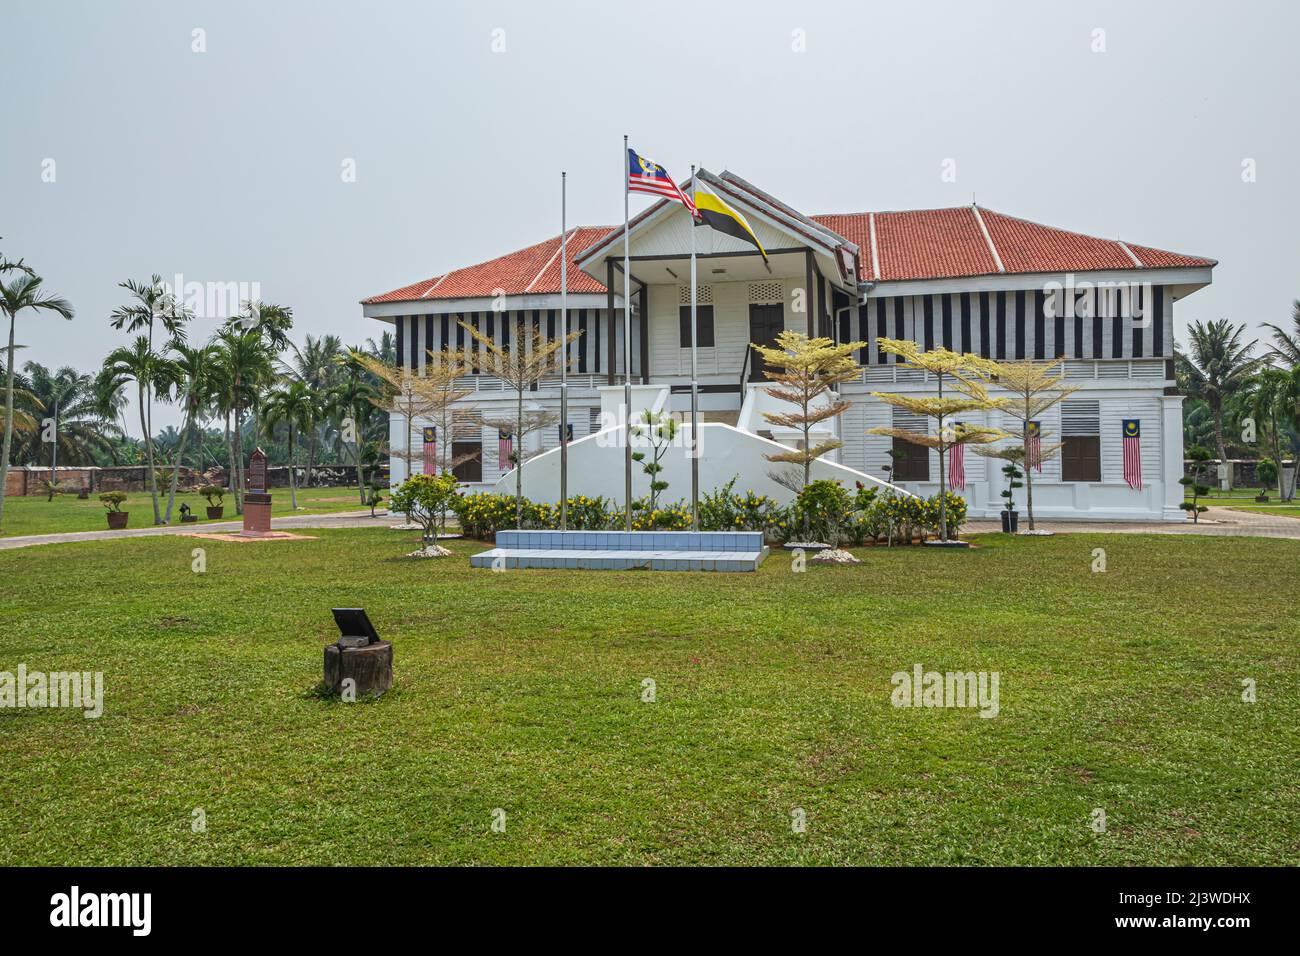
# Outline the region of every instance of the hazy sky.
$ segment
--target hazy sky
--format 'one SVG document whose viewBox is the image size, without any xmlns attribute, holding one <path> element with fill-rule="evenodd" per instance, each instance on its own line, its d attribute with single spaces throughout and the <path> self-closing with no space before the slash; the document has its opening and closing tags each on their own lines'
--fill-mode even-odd
<svg viewBox="0 0 1300 956">
<path fill-rule="evenodd" d="M 73 323 L 29 315 L 19 322 L 20 359 L 90 370 L 127 337 L 107 325 L 126 278 L 259 283 L 263 297 L 295 308 L 295 335 L 337 333 L 351 344 L 379 334 L 380 324 L 361 317 L 360 298 L 538 241 L 559 231 L 559 169 L 569 170 L 569 224 L 613 223 L 622 219 L 621 136 L 684 179 L 691 162 L 732 170 L 807 213 L 920 208 L 970 203 L 1079 231 L 1217 258 L 1213 284 L 1177 306 L 1179 336 L 1191 318 L 1285 323 L 1300 288 L 1300 56 L 1300 4 L 1285 2 L 1190 3 L 912 2 L 405 2 L 77 2 L 5 0 L 0 15 L 6 41 L 0 71 L 8 113 L 0 159 L 0 250 L 26 259 L 78 309 Z M 956 160 L 956 183 L 941 179 L 945 159 Z M 154 424 L 177 423 L 178 415 L 159 409 Z M 1256 182 L 1243 182 L 1244 160 L 1253 160 Z M 204 337 L 217 322 L 208 317 L 193 332 Z M 347 160 L 355 162 L 355 182 L 342 181 Z M 198 28 L 207 52 L 193 52 Z M 634 196 L 634 212 L 653 200 Z"/>
</svg>

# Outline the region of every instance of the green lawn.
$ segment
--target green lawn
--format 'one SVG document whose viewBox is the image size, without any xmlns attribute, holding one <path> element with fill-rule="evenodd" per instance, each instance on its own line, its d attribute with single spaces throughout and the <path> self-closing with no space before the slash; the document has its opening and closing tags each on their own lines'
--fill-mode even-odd
<svg viewBox="0 0 1300 956">
<path fill-rule="evenodd" d="M 0 710 L 0 857 L 12 864 L 1139 864 L 1292 864 L 1300 863 L 1300 654 L 1300 541 L 1235 538 L 1076 534 L 1037 539 L 982 536 L 979 550 L 949 554 L 921 548 L 864 549 L 862 565 L 793 571 L 778 553 L 755 575 L 470 570 L 465 557 L 480 545 L 455 541 L 449 561 L 406 561 L 414 536 L 381 529 L 312 531 L 316 541 L 206 543 L 206 573 L 191 571 L 193 539 L 141 538 L 0 552 L 0 670 L 102 670 L 106 713 L 96 721 L 67 710 Z M 395 641 L 397 688 L 379 700 L 347 704 L 314 696 L 333 605 L 365 605 L 383 636 Z M 916 665 L 1000 673 L 1000 716 L 983 720 L 975 710 L 892 708 L 890 675 Z M 1257 680 L 1258 704 L 1241 702 L 1242 678 Z M 1108 814 L 1104 835 L 1088 828 L 1095 807 Z M 791 809 L 806 811 L 807 832 L 792 833 Z M 491 831 L 493 808 L 506 810 L 506 832 Z M 1094 548 L 1104 548 L 1108 571 L 1093 574 Z M 656 681 L 657 700 L 641 701 L 643 679 Z M 195 809 L 205 811 L 207 832 L 190 831 Z"/>
<path fill-rule="evenodd" d="M 105 508 L 96 495 L 81 501 L 74 495 L 61 495 L 48 502 L 44 496 L 6 497 L 4 507 L 3 535 L 9 536 L 84 531 L 106 530 Z M 322 513 L 362 509 L 357 490 L 353 488 L 311 488 L 298 491 L 299 511 L 292 512 L 288 487 L 272 489 L 274 515 Z M 151 527 L 153 523 L 152 503 L 149 493 L 131 493 L 122 508 L 130 512 L 129 528 Z M 206 523 L 206 500 L 196 493 L 184 494 L 177 492 L 172 523 L 179 523 L 179 509 L 182 502 L 187 503 L 199 517 L 198 525 Z M 224 501 L 224 520 L 236 520 L 233 497 L 227 494 Z M 161 495 L 160 510 L 165 510 L 167 496 Z"/>
<path fill-rule="evenodd" d="M 1292 505 L 1277 506 L 1273 505 L 1257 504 L 1259 505 L 1233 505 L 1229 510 L 1251 512 L 1272 515 L 1277 515 L 1289 517 L 1300 517 L 1300 506 Z"/>
</svg>

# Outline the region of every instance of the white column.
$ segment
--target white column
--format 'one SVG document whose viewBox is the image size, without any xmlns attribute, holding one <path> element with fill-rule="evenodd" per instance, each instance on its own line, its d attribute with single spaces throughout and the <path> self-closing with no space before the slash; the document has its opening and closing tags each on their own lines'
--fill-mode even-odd
<svg viewBox="0 0 1300 956">
<path fill-rule="evenodd" d="M 1162 452 L 1161 477 L 1163 484 L 1163 496 L 1162 519 L 1170 521 L 1186 521 L 1186 514 L 1178 507 L 1184 499 L 1184 487 L 1178 482 L 1184 475 L 1183 422 L 1182 407 L 1183 395 L 1167 395 L 1161 397 L 1161 446 Z"/>
</svg>

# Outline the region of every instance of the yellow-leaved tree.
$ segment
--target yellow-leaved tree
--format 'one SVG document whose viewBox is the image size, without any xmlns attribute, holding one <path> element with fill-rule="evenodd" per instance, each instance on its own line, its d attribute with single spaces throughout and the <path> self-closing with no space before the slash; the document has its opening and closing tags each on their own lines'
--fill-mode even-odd
<svg viewBox="0 0 1300 956">
<path fill-rule="evenodd" d="M 762 413 L 769 424 L 801 430 L 802 440 L 799 448 L 764 456 L 770 461 L 794 463 L 803 466 L 802 487 L 810 482 L 811 462 L 844 444 L 838 439 L 828 439 L 812 444 L 810 434 L 816 424 L 832 419 L 851 407 L 851 403 L 840 399 L 834 391 L 835 386 L 858 377 L 861 370 L 851 353 L 865 346 L 865 342 L 834 343 L 830 338 L 808 338 L 805 334 L 786 330 L 777 335 L 775 348 L 750 344 L 765 363 L 764 375 L 775 384 L 765 387 L 769 394 L 795 407 L 788 413 Z"/>
<path fill-rule="evenodd" d="M 950 422 L 958 415 L 1001 408 L 1007 400 L 989 396 L 987 384 L 997 370 L 996 362 L 968 353 L 958 353 L 941 347 L 924 351 L 916 342 L 881 337 L 877 339 L 880 352 L 896 355 L 909 367 L 922 370 L 935 377 L 937 392 L 935 396 L 876 392 L 870 393 L 893 407 L 934 419 L 937 424 L 935 435 L 892 427 L 873 427 L 868 433 L 890 436 L 937 451 L 939 460 L 939 531 L 941 542 L 950 540 L 948 532 L 946 498 L 947 486 L 946 463 L 947 453 L 957 445 L 991 443 L 1007 437 L 1007 433 L 997 428 Z"/>
<path fill-rule="evenodd" d="M 549 338 L 538 325 L 530 325 L 520 318 L 514 325 L 509 344 L 499 343 L 462 319 L 457 321 L 480 346 L 480 350 L 471 350 L 471 362 L 484 373 L 498 378 L 516 393 L 515 415 L 484 419 L 484 424 L 513 435 L 516 478 L 516 528 L 522 525 L 522 480 L 526 437 L 558 421 L 558 412 L 540 407 L 525 409 L 525 395 L 546 375 L 557 371 L 567 352 L 559 353 L 561 349 L 580 338 L 581 331 L 573 331 L 565 338 Z"/>
<path fill-rule="evenodd" d="M 1042 414 L 1077 390 L 1077 386 L 1064 385 L 1064 375 L 1053 371 L 1061 366 L 1061 359 L 1045 361 L 1027 360 L 995 363 L 994 381 L 997 387 L 1011 393 L 1002 409 L 1017 422 L 1010 430 L 1009 436 L 1020 441 L 1025 478 L 1028 530 L 1035 530 L 1031 476 L 1035 466 L 1055 456 L 1062 448 L 1062 442 L 1049 443 L 1041 422 Z M 1036 441 L 1037 449 L 1030 447 Z"/>
</svg>

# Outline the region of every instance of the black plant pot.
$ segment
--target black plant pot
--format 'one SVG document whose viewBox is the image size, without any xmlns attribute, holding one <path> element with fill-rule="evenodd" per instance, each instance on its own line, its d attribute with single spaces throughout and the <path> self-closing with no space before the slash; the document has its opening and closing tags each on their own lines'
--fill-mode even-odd
<svg viewBox="0 0 1300 956">
<path fill-rule="evenodd" d="M 1002 528 L 1003 533 L 1017 533 L 1018 527 L 1018 511 L 1007 511 L 1005 510 L 1000 512 Z"/>
<path fill-rule="evenodd" d="M 1260 494 L 1253 499 L 1258 503 L 1266 503 L 1270 500 L 1268 495 L 1264 494 Z"/>
</svg>

